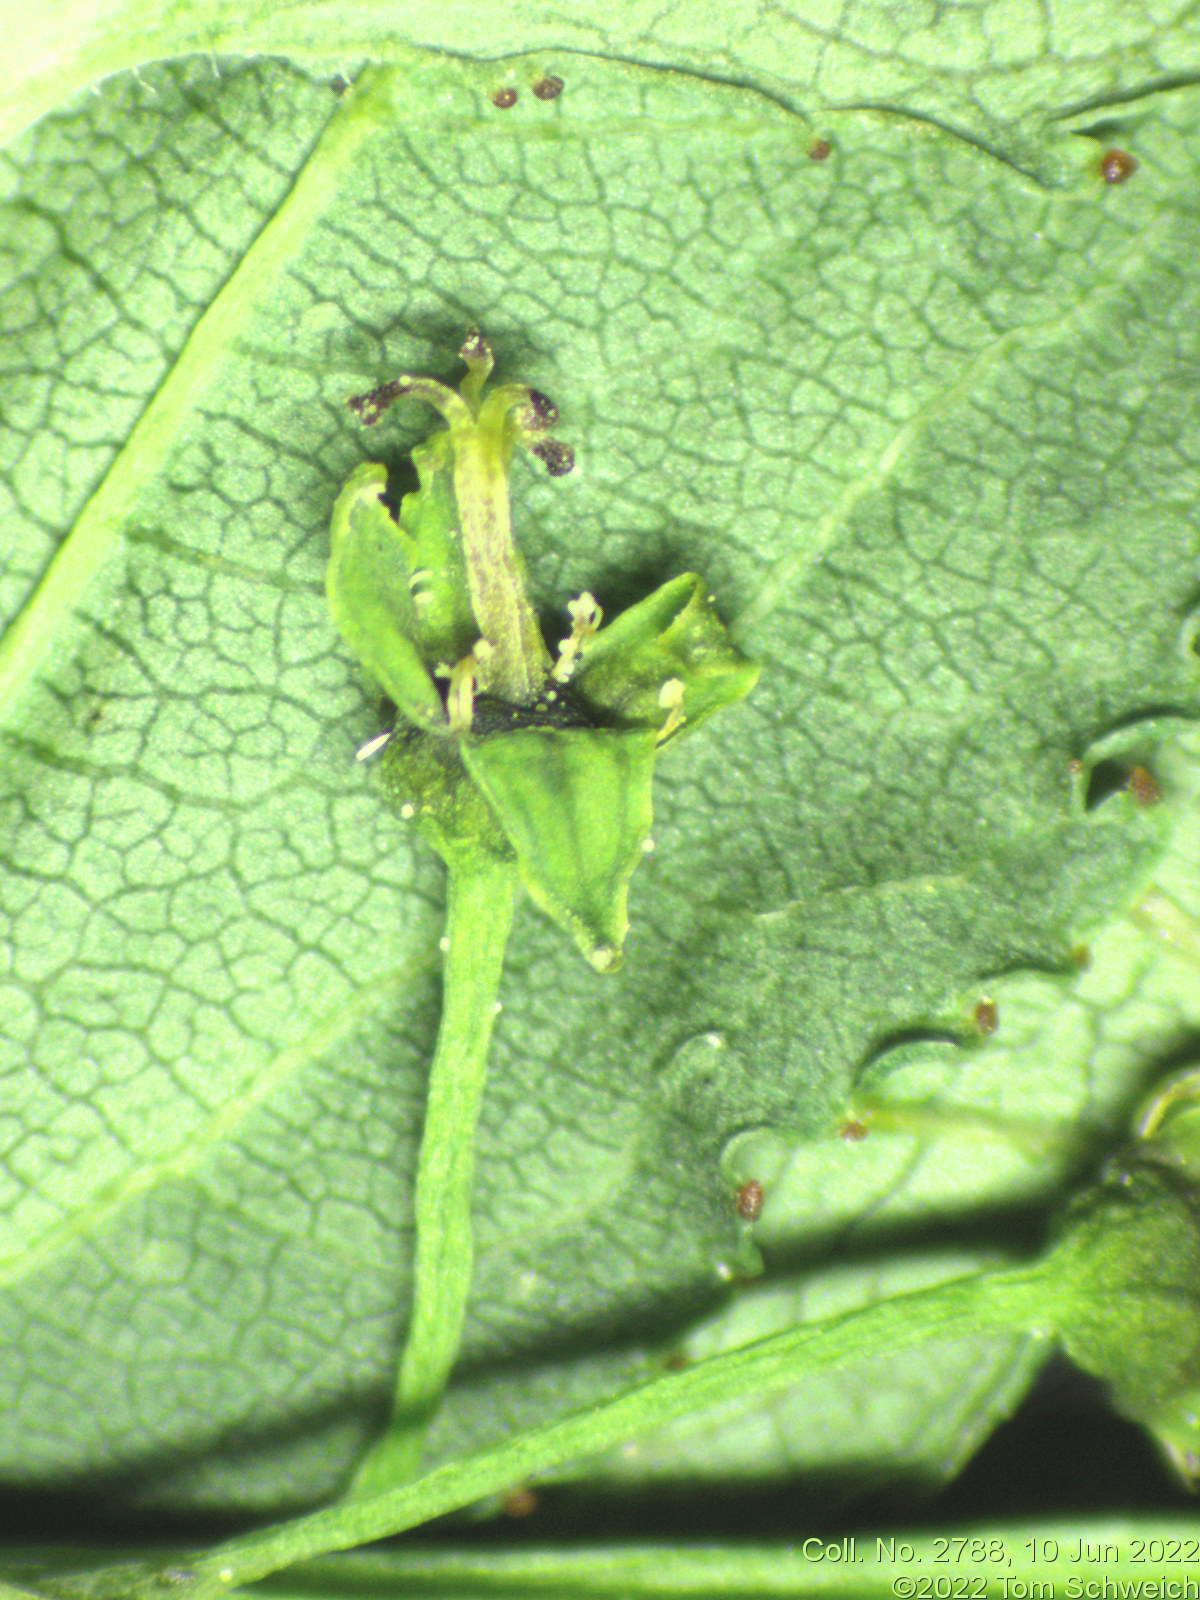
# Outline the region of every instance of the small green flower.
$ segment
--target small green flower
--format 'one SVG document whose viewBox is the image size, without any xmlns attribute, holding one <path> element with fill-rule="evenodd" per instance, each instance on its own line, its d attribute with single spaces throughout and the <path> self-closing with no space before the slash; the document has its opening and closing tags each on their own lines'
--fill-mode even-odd
<svg viewBox="0 0 1200 1600">
<path fill-rule="evenodd" d="M 572 629 L 553 661 L 540 632 L 511 530 L 508 473 L 514 447 L 527 447 L 557 476 L 572 470 L 572 452 L 549 435 L 558 413 L 547 397 L 521 384 L 486 388 L 493 357 L 482 337 L 473 333 L 460 352 L 469 372 L 457 391 L 429 378 L 402 376 L 349 403 L 370 426 L 401 396 L 420 398 L 441 412 L 447 425 L 412 452 L 420 488 L 404 498 L 396 518 L 385 503 L 386 468 L 366 463 L 352 474 L 335 503 L 327 590 L 334 621 L 355 654 L 395 703 L 400 719 L 386 746 L 383 780 L 392 799 L 448 861 L 466 861 L 479 851 L 514 862 L 530 897 L 573 936 L 592 965 L 603 972 L 618 966 L 627 926 L 627 887 L 650 834 L 652 768 L 658 748 L 749 693 L 759 670 L 734 649 L 701 580 L 691 573 L 676 577 L 603 628 L 600 608 L 588 592 L 569 603 Z"/>
</svg>

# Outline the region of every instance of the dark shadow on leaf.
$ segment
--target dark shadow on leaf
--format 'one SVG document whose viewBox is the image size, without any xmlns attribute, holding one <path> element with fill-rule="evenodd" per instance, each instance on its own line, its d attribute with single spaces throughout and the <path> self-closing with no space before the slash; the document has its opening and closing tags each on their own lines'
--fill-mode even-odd
<svg viewBox="0 0 1200 1600">
<path fill-rule="evenodd" d="M 252 1466 L 277 1451 L 283 1460 L 295 1446 L 311 1446 L 325 1434 L 344 1436 L 337 1443 L 337 1458 L 345 1459 L 347 1423 L 359 1416 L 364 1440 L 382 1424 L 386 1404 L 382 1395 L 348 1394 L 275 1425 L 232 1430 L 183 1450 L 159 1449 L 131 1455 L 123 1462 L 98 1471 L 67 1474 L 44 1488 L 0 1482 L 0 1540 L 25 1543 L 141 1539 L 193 1539 L 201 1541 L 226 1537 L 269 1521 L 315 1509 L 313 1496 L 289 1496 L 284 1490 L 267 1510 L 256 1513 L 239 1507 L 232 1491 L 228 1504 L 212 1510 L 175 1509 L 146 1503 L 176 1476 L 183 1477 L 214 1457 L 232 1471 L 241 1460 Z"/>
<path fill-rule="evenodd" d="M 1137 107 L 1164 93 L 1193 88 L 1197 83 L 1196 73 L 1166 73 L 1138 80 L 1136 85 L 1127 89 L 1106 90 L 1064 107 L 1048 119 L 1052 124 L 1066 122 L 1089 111 L 1114 113 L 1106 117 L 1099 117 L 1095 124 L 1071 131 L 1084 136 L 1107 137 L 1106 133 L 1095 133 L 1096 128 L 1107 129 L 1114 126 L 1119 130 L 1126 131 L 1135 125 L 1130 119 L 1118 118 L 1115 114 L 1116 108 L 1127 106 Z"/>
<path fill-rule="evenodd" d="M 1168 730 L 1162 728 L 1161 723 L 1181 723 L 1185 729 L 1194 726 L 1198 717 L 1194 707 L 1171 702 L 1163 702 L 1140 707 L 1103 725 L 1096 733 L 1094 743 L 1117 734 L 1145 726 L 1147 734 L 1153 744 L 1161 742 Z"/>
<path fill-rule="evenodd" d="M 1113 117 L 1100 120 L 1086 127 L 1078 128 L 1071 130 L 1076 137 L 1091 139 L 1104 144 L 1123 142 L 1132 136 L 1136 128 L 1136 122 Z"/>
<path fill-rule="evenodd" d="M 997 1428 L 959 1476 L 928 1510 L 933 1521 L 1017 1521 L 1062 1516 L 1101 1519 L 1106 1512 L 1128 1515 L 1174 1508 L 1195 1511 L 1196 1499 L 1178 1483 L 1143 1429 L 1112 1411 L 1104 1384 L 1074 1367 L 1064 1356 L 1052 1354 L 1016 1413 Z"/>
<path fill-rule="evenodd" d="M 606 625 L 623 612 L 646 598 L 667 581 L 690 569 L 694 562 L 694 548 L 689 542 L 690 530 L 673 527 L 656 529 L 653 533 L 616 529 L 608 538 L 637 544 L 638 557 L 632 562 L 611 562 L 595 567 L 586 587 L 600 605 Z M 552 652 L 557 644 L 570 631 L 565 602 L 568 596 L 554 596 L 555 604 L 544 604 L 538 612 L 543 634 Z"/>
<path fill-rule="evenodd" d="M 1096 763 L 1089 772 L 1084 802 L 1085 810 L 1092 811 L 1108 799 L 1124 790 L 1128 784 L 1131 768 L 1118 761 L 1106 759 Z"/>
<path fill-rule="evenodd" d="M 1034 973 L 1055 979 L 1064 979 L 1074 977 L 1082 967 L 1088 964 L 1088 954 L 1085 947 L 1073 946 L 1054 959 L 1032 954 L 1016 956 L 981 969 L 973 981 L 985 983 L 1024 973 Z"/>
<path fill-rule="evenodd" d="M 951 1066 L 958 1053 L 976 1041 L 967 1028 L 958 1033 L 947 1029 L 917 1027 L 894 1030 L 878 1038 L 871 1046 L 852 1076 L 851 1082 L 858 1086 L 867 1077 L 882 1079 L 892 1069 L 908 1059 L 913 1050 L 926 1046 L 937 1052 L 946 1054 L 947 1065 Z M 894 1062 L 886 1059 L 894 1055 Z"/>
<path fill-rule="evenodd" d="M 861 1268 L 888 1267 L 908 1259 L 927 1262 L 936 1253 L 959 1259 L 966 1253 L 1017 1261 L 1034 1258 L 1044 1247 L 1053 1230 L 1057 1207 L 1031 1201 L 1026 1205 L 985 1205 L 969 1210 L 949 1210 L 940 1215 L 930 1215 L 917 1222 L 889 1217 L 858 1221 L 831 1232 L 822 1241 L 802 1240 L 792 1248 L 776 1243 L 769 1249 L 767 1281 L 773 1284 L 789 1277 L 802 1278 L 832 1265 Z"/>
</svg>

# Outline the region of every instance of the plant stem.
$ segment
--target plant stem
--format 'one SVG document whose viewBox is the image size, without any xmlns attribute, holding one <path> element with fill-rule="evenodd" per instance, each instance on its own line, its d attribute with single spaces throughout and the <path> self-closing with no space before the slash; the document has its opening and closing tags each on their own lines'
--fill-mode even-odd
<svg viewBox="0 0 1200 1600">
<path fill-rule="evenodd" d="M 747 1403 L 844 1364 L 937 1341 L 1026 1334 L 1047 1339 L 1053 1334 L 1063 1289 L 1054 1252 L 1030 1268 L 976 1274 L 889 1299 L 840 1316 L 807 1324 L 718 1355 L 681 1372 L 658 1377 L 609 1402 L 582 1410 L 369 1498 L 358 1496 L 328 1509 L 230 1541 L 191 1563 L 192 1583 L 185 1600 L 207 1600 L 301 1560 L 394 1534 L 580 1457 L 613 1448 L 632 1437 L 719 1404 Z M 145 1581 L 121 1592 L 152 1592 Z"/>
<path fill-rule="evenodd" d="M 512 921 L 516 879 L 514 867 L 479 850 L 449 863 L 442 1018 L 430 1073 L 415 1187 L 415 1250 L 411 1318 L 401 1362 L 392 1415 L 386 1431 L 361 1462 L 350 1492 L 356 1498 L 376 1494 L 410 1477 L 417 1469 L 425 1432 L 439 1404 L 458 1351 L 472 1276 L 473 1250 L 471 1215 L 475 1138 L 505 950 Z"/>
</svg>

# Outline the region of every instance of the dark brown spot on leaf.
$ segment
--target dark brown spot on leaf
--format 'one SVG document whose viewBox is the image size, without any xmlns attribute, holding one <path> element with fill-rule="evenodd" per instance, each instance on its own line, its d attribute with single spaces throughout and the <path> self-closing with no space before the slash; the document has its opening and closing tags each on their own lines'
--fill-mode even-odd
<svg viewBox="0 0 1200 1600">
<path fill-rule="evenodd" d="M 1163 797 L 1154 776 L 1144 767 L 1137 764 L 1130 772 L 1125 787 L 1136 804 L 1147 807 L 1157 804 Z"/>
<path fill-rule="evenodd" d="M 840 1138 L 847 1142 L 859 1142 L 866 1138 L 869 1130 L 866 1124 L 857 1118 L 849 1118 L 839 1126 L 838 1133 Z"/>
<path fill-rule="evenodd" d="M 541 100 L 548 101 L 555 99 L 562 93 L 564 85 L 562 79 L 556 76 L 548 74 L 537 81 L 533 86 L 532 91 L 535 96 Z"/>
<path fill-rule="evenodd" d="M 748 1222 L 755 1222 L 761 1217 L 764 1200 L 764 1193 L 761 1183 L 757 1180 L 751 1180 L 738 1189 L 735 1204 L 735 1209 L 739 1217 Z"/>
<path fill-rule="evenodd" d="M 1137 161 L 1127 153 L 1117 149 L 1108 149 L 1101 158 L 1100 169 L 1104 181 L 1111 185 L 1125 182 L 1137 170 Z"/>
<path fill-rule="evenodd" d="M 831 144 L 827 140 L 819 138 L 812 141 L 807 151 L 809 159 L 815 162 L 825 161 L 831 153 Z"/>
<path fill-rule="evenodd" d="M 976 1003 L 973 1014 L 973 1023 L 976 1030 L 981 1036 L 986 1036 L 996 1031 L 998 1024 L 998 1008 L 996 1002 L 990 998 L 984 996 Z"/>
<path fill-rule="evenodd" d="M 494 106 L 498 109 L 510 109 L 517 103 L 518 95 L 516 89 L 511 87 L 504 87 L 493 92 L 491 99 Z"/>
</svg>

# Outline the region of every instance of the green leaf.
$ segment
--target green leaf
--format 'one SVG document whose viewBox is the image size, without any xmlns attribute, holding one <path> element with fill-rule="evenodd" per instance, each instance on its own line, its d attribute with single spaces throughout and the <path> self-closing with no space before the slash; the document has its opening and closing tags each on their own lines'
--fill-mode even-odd
<svg viewBox="0 0 1200 1600">
<path fill-rule="evenodd" d="M 1013 144 L 1030 163 L 1046 155 L 1041 133 L 1048 107 L 1123 102 L 1194 67 L 1200 42 L 1195 16 L 1186 0 L 1179 0 L 1152 25 L 1136 6 L 1062 4 L 1047 12 L 1031 5 L 988 6 L 922 26 L 887 10 L 867 12 L 842 28 L 831 27 L 823 14 L 796 3 L 740 18 L 736 28 L 703 0 L 684 0 L 667 14 L 642 0 L 616 8 L 591 0 L 568 13 L 532 11 L 518 0 L 492 0 L 483 34 L 477 14 L 409 0 L 384 0 L 365 9 L 348 7 L 344 0 L 308 0 L 302 5 L 238 4 L 231 0 L 205 0 L 156 12 L 124 0 L 78 0 L 25 15 L 2 42 L 12 91 L 0 135 L 4 140 L 81 89 L 124 68 L 197 52 L 285 56 L 302 63 L 345 63 L 361 57 L 406 63 L 415 50 L 494 60 L 525 50 L 548 56 L 607 56 L 710 76 L 716 59 L 726 82 L 736 77 L 799 109 L 816 99 L 832 107 L 862 101 L 908 107 L 922 118 L 943 115 L 950 126 L 980 140 Z M 496 82 L 527 84 L 517 73 L 493 73 Z M 1103 68 L 1096 64 L 1097 40 L 1108 48 Z"/>
<path fill-rule="evenodd" d="M 331 632 L 322 588 L 333 503 L 367 450 L 346 398 L 402 370 L 456 378 L 455 349 L 473 324 L 493 339 L 502 375 L 552 394 L 579 466 L 561 481 L 514 468 L 514 523 L 544 621 L 586 590 L 615 618 L 695 570 L 763 675 L 751 698 L 661 753 L 652 854 L 631 881 L 625 967 L 601 984 L 542 917 L 519 911 L 497 1019 L 475 1171 L 476 1293 L 433 1451 L 447 1465 L 690 1357 L 1009 1257 L 1015 1216 L 1056 1212 L 1085 1164 L 1123 1137 L 1128 1107 L 1198 1028 L 1195 577 L 1196 92 L 1194 23 L 1181 12 L 1159 24 L 1115 6 L 977 9 L 914 35 L 884 11 L 857 31 L 799 11 L 749 19 L 740 42 L 713 9 L 542 19 L 497 10 L 484 45 L 453 15 L 288 10 L 22 18 L 18 110 L 56 109 L 5 149 L 0 342 L 5 374 L 3 472 L 3 913 L 10 929 L 0 1015 L 5 1111 L 2 1473 L 7 1483 L 120 1513 L 283 1512 L 337 1491 L 383 1415 L 407 1321 L 412 1177 L 438 1011 L 443 877 L 352 756 L 382 725 L 373 685 Z M 1037 1361 L 1020 1340 L 962 1337 L 947 1347 L 865 1357 L 828 1383 L 672 1427 L 576 1472 L 636 1486 L 709 1474 L 942 1482 L 1019 1395 Z M 420 52 L 338 94 L 305 61 L 348 57 L 389 31 Z M 277 60 L 167 63 L 69 93 L 172 44 L 270 46 Z M 415 404 L 371 450 L 397 481 L 430 422 Z M 752 1179 L 766 1194 L 759 1222 L 740 1221 L 733 1198 Z M 1100 162 L 1114 146 L 1138 161 L 1126 182 L 1105 183 Z M 1122 787 L 1133 767 L 1152 770 L 1163 805 Z M 531 92 L 548 69 L 566 86 L 555 100 Z"/>
</svg>

